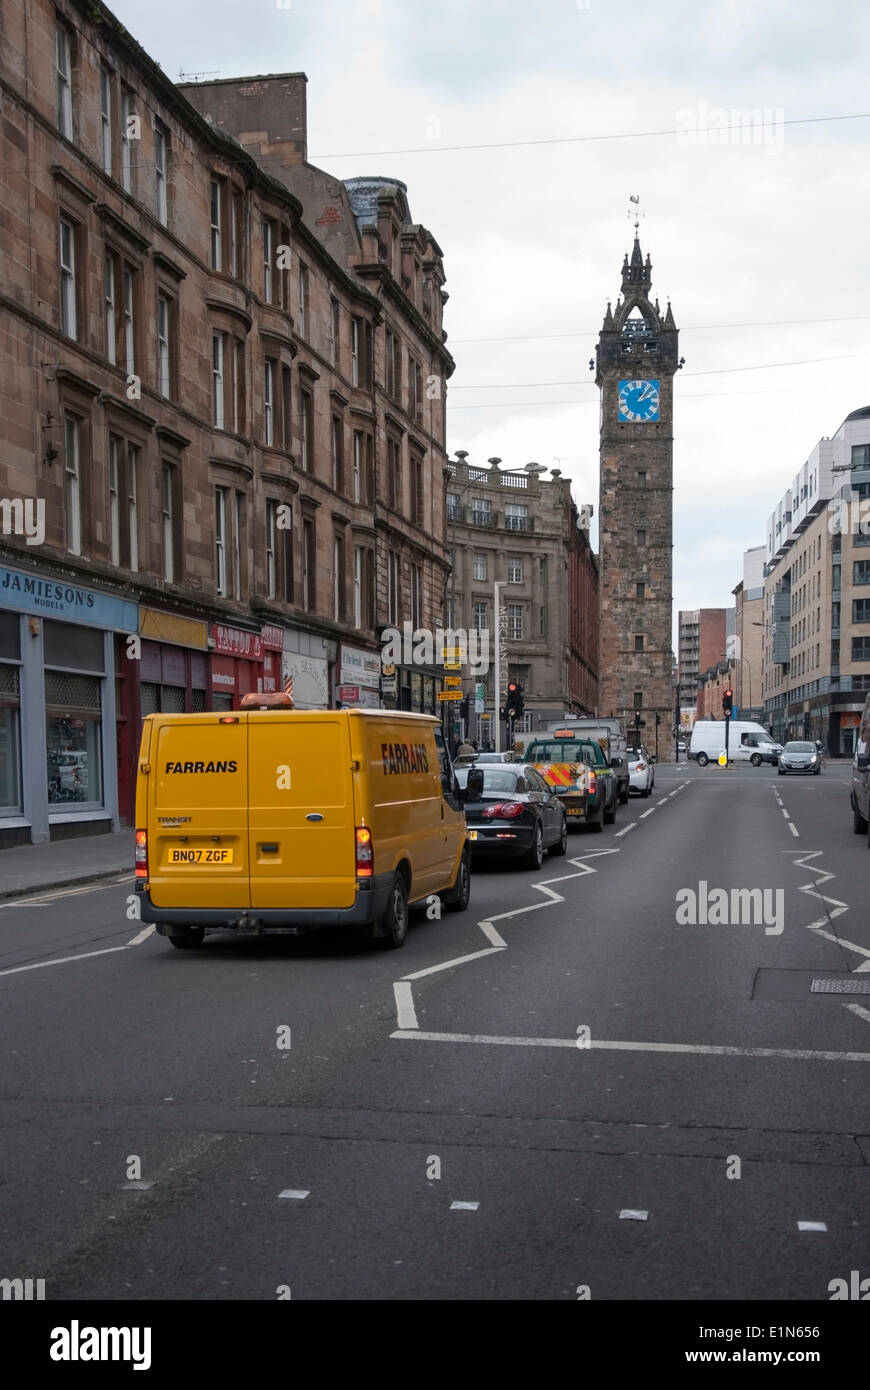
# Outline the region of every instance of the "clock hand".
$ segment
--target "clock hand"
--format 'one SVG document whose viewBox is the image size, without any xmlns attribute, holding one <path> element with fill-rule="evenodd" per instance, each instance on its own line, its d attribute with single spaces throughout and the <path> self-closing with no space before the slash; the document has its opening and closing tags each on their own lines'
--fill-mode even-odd
<svg viewBox="0 0 870 1390">
<path fill-rule="evenodd" d="M 642 402 L 650 395 L 653 394 L 653 389 L 649 383 L 646 383 L 643 390 L 640 394 L 637 401 Z"/>
</svg>

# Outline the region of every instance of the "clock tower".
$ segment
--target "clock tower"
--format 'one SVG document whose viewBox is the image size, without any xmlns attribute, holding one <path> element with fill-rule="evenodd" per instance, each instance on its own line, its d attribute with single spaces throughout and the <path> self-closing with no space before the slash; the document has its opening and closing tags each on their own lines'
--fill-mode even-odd
<svg viewBox="0 0 870 1390">
<path fill-rule="evenodd" d="M 661 761 L 672 761 L 673 688 L 672 683 L 673 376 L 678 368 L 678 333 L 669 304 L 663 317 L 657 300 L 651 301 L 651 261 L 642 257 L 635 221 L 635 238 L 631 258 L 626 255 L 622 269 L 622 292 L 613 310 L 609 302 L 596 349 L 596 383 L 600 389 L 600 485 L 599 506 L 600 680 L 599 715 L 619 717 Z"/>
</svg>

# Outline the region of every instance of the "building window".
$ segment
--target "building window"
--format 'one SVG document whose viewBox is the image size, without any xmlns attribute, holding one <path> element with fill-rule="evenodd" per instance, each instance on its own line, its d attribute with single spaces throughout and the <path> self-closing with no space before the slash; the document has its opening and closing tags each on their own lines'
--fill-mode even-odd
<svg viewBox="0 0 870 1390">
<path fill-rule="evenodd" d="M 171 394 L 171 369 L 170 336 L 171 308 L 170 300 L 164 294 L 158 294 L 157 332 L 158 352 L 158 389 L 162 395 L 168 398 Z"/>
<path fill-rule="evenodd" d="M 316 545 L 315 524 L 312 519 L 306 519 L 303 523 L 303 592 L 302 596 L 304 609 L 309 612 L 315 611 L 316 603 Z"/>
<path fill-rule="evenodd" d="M 227 488 L 217 488 L 215 494 L 216 513 L 215 518 L 215 576 L 217 597 L 227 597 L 227 552 L 226 548 L 227 532 Z"/>
<path fill-rule="evenodd" d="M 332 487 L 339 492 L 343 491 L 344 481 L 343 474 L 344 470 L 343 449 L 343 424 L 341 418 L 333 415 L 331 436 L 332 448 Z"/>
<path fill-rule="evenodd" d="M 636 475 L 636 485 L 640 488 L 645 488 L 647 483 L 647 474 L 646 470 L 637 470 Z"/>
<path fill-rule="evenodd" d="M 401 442 L 392 437 L 387 438 L 387 455 L 388 477 L 387 498 L 389 506 L 395 510 L 400 510 L 401 506 Z"/>
<path fill-rule="evenodd" d="M 245 541 L 245 524 L 244 499 L 241 493 L 236 492 L 234 496 L 233 521 L 233 597 L 238 600 L 242 597 L 243 556 L 247 555 L 247 547 Z"/>
<path fill-rule="evenodd" d="M 127 518 L 129 567 L 135 572 L 139 567 L 139 525 L 138 502 L 138 449 L 130 443 L 127 448 Z"/>
<path fill-rule="evenodd" d="M 340 351 L 340 308 L 339 301 L 333 296 L 330 301 L 329 336 L 329 354 L 332 365 L 337 367 L 339 363 Z"/>
<path fill-rule="evenodd" d="M 282 434 L 282 446 L 284 450 L 289 452 L 291 447 L 292 404 L 292 378 L 290 369 L 282 366 L 281 377 L 282 407 L 281 412 Z"/>
<path fill-rule="evenodd" d="M 216 429 L 224 430 L 224 357 L 225 335 L 220 333 L 213 333 L 213 357 L 212 374 L 213 396 L 213 422 Z"/>
<path fill-rule="evenodd" d="M 473 560 L 473 578 L 477 581 L 486 581 L 487 575 L 487 563 L 485 554 L 475 553 Z"/>
<path fill-rule="evenodd" d="M 644 649 L 644 635 L 640 634 L 635 634 L 634 639 L 634 648 L 635 652 L 642 652 Z"/>
<path fill-rule="evenodd" d="M 457 610 L 456 599 L 453 597 L 448 597 L 446 608 L 447 616 L 447 625 L 450 630 L 455 630 L 457 619 Z"/>
<path fill-rule="evenodd" d="M 352 472 L 352 500 L 357 503 L 361 501 L 362 497 L 363 438 L 362 431 L 353 431 Z"/>
<path fill-rule="evenodd" d="M 344 621 L 345 593 L 344 542 L 341 537 L 335 535 L 333 550 L 333 617 L 336 622 Z"/>
<path fill-rule="evenodd" d="M 269 599 L 275 599 L 277 592 L 276 535 L 276 502 L 269 500 L 266 505 L 266 594 Z"/>
<path fill-rule="evenodd" d="M 488 621 L 487 616 L 488 606 L 486 602 L 477 601 L 473 603 L 473 621 L 475 630 L 480 631 L 488 629 Z"/>
<path fill-rule="evenodd" d="M 523 561 L 521 557 L 509 557 L 507 563 L 507 576 L 508 582 L 515 583 L 523 583 Z"/>
<path fill-rule="evenodd" d="M 128 375 L 135 373 L 135 277 L 132 269 L 125 266 L 123 272 L 123 318 L 125 357 L 125 367 Z"/>
<path fill-rule="evenodd" d="M 210 181 L 210 224 L 211 246 L 211 268 L 219 272 L 222 268 L 222 195 L 221 181 L 213 176 Z"/>
<path fill-rule="evenodd" d="M 230 273 L 235 278 L 241 278 L 242 270 L 243 214 L 243 205 L 242 194 L 233 191 L 231 199 L 230 214 Z"/>
<path fill-rule="evenodd" d="M 646 545 L 646 531 L 643 527 L 636 530 L 636 546 L 642 547 Z"/>
<path fill-rule="evenodd" d="M 387 617 L 389 623 L 394 624 L 399 621 L 400 601 L 400 564 L 399 555 L 391 550 L 388 555 Z"/>
<path fill-rule="evenodd" d="M 489 527 L 491 523 L 491 501 L 487 498 L 472 498 L 472 524 L 476 526 L 485 527 Z"/>
<path fill-rule="evenodd" d="M 63 333 L 71 339 L 77 339 L 77 291 L 76 268 L 76 229 L 73 223 L 62 217 L 60 223 L 60 286 L 61 328 Z"/>
<path fill-rule="evenodd" d="M 156 121 L 154 138 L 155 158 L 155 177 L 156 183 L 155 190 L 157 219 L 163 226 L 167 226 L 168 216 L 167 182 L 168 136 L 167 131 L 160 121 Z"/>
<path fill-rule="evenodd" d="M 359 630 L 363 625 L 363 593 L 364 571 L 364 553 L 362 547 L 356 546 L 354 550 L 353 593 L 353 624 Z"/>
<path fill-rule="evenodd" d="M 274 411 L 274 362 L 270 359 L 266 359 L 264 366 L 264 442 L 266 446 L 272 446 L 274 441 L 273 417 Z"/>
<path fill-rule="evenodd" d="M 59 24 L 56 27 L 56 61 L 58 126 L 60 133 L 68 139 L 72 139 L 73 132 L 72 123 L 71 56 L 69 34 L 63 26 Z"/>
<path fill-rule="evenodd" d="M 421 564 L 411 563 L 411 620 L 414 627 L 418 627 L 422 624 L 423 601 L 423 573 Z"/>
<path fill-rule="evenodd" d="M 273 288 L 273 235 L 274 223 L 268 219 L 264 219 L 262 225 L 263 251 L 263 271 L 264 299 L 267 304 L 272 304 Z"/>
<path fill-rule="evenodd" d="M 508 636 L 510 640 L 523 640 L 524 634 L 524 613 L 523 606 L 518 604 L 507 604 L 508 626 Z"/>
<path fill-rule="evenodd" d="M 507 503 L 505 507 L 505 529 L 516 531 L 525 531 L 529 530 L 528 521 L 528 506 L 524 504 L 517 504 Z"/>
<path fill-rule="evenodd" d="M 459 494 L 448 493 L 446 500 L 446 516 L 448 521 L 455 521 L 459 520 Z"/>
<path fill-rule="evenodd" d="M 294 595 L 294 558 L 292 512 L 289 504 L 284 504 L 283 525 L 277 527 L 282 538 L 280 545 L 280 552 L 283 574 L 283 598 L 285 602 L 292 603 Z"/>
<path fill-rule="evenodd" d="M 413 414 L 417 423 L 422 423 L 423 415 L 423 394 L 422 371 L 421 365 L 417 362 L 413 363 Z"/>
<path fill-rule="evenodd" d="M 65 415 L 65 465 L 64 488 L 66 546 L 68 551 L 80 556 L 82 539 L 81 524 L 80 426 L 80 421 L 74 417 Z"/>
<path fill-rule="evenodd" d="M 107 358 L 111 364 L 117 365 L 117 344 L 116 325 L 117 311 L 115 281 L 115 264 L 114 259 L 109 253 L 104 256 L 104 307 L 106 350 Z"/>
<path fill-rule="evenodd" d="M 303 389 L 300 392 L 300 465 L 303 471 L 312 471 L 313 459 L 313 400 L 311 392 Z"/>
<path fill-rule="evenodd" d="M 418 527 L 423 527 L 425 523 L 424 510 L 423 460 L 412 452 L 411 456 L 410 471 L 411 496 L 410 517 L 411 523 Z"/>
<path fill-rule="evenodd" d="M 396 366 L 399 361 L 397 338 L 388 328 L 385 332 L 385 354 L 386 388 L 387 393 L 392 399 L 397 399 L 397 381 Z"/>
<path fill-rule="evenodd" d="M 636 599 L 645 599 L 645 582 L 639 581 L 636 584 Z"/>
<path fill-rule="evenodd" d="M 166 582 L 173 583 L 175 579 L 175 554 L 174 535 L 175 521 L 174 506 L 175 470 L 172 466 L 164 464 L 162 468 L 162 543 L 163 577 Z"/>
<path fill-rule="evenodd" d="M 870 661 L 870 637 L 852 637 L 852 661 Z"/>
<path fill-rule="evenodd" d="M 633 704 L 634 710 L 639 711 L 643 709 L 643 691 L 634 691 L 633 700 Z"/>
<path fill-rule="evenodd" d="M 863 585 L 870 584 L 870 561 L 861 560 L 853 562 L 853 581 L 855 585 Z M 834 585 L 835 591 L 839 590 L 839 582 Z"/>
<path fill-rule="evenodd" d="M 121 106 L 121 183 L 125 191 L 131 192 L 132 186 L 132 133 L 135 126 L 133 97 L 131 92 L 125 89 L 122 93 Z"/>
<path fill-rule="evenodd" d="M 112 76 L 106 68 L 100 68 L 100 134 L 102 165 L 105 173 L 111 176 L 113 171 L 112 150 Z"/>
<path fill-rule="evenodd" d="M 360 386 L 360 357 L 361 335 L 361 320 L 357 317 L 351 317 L 351 382 L 353 386 Z"/>
<path fill-rule="evenodd" d="M 299 306 L 297 328 L 298 334 L 304 339 L 308 339 L 307 313 L 308 309 L 308 268 L 300 263 L 299 269 L 298 286 Z"/>
<path fill-rule="evenodd" d="M 243 434 L 245 429 L 245 384 L 244 361 L 244 343 L 240 340 L 234 338 L 232 345 L 232 415 L 233 431 L 238 434 Z"/>
<path fill-rule="evenodd" d="M 109 546 L 111 563 L 116 567 L 120 565 L 120 495 L 119 440 L 111 435 L 109 441 L 108 466 L 109 501 Z"/>
<path fill-rule="evenodd" d="M 858 599 L 853 601 L 853 622 L 859 623 L 870 622 L 870 599 Z M 832 618 L 832 625 L 839 628 L 839 614 L 836 621 Z"/>
</svg>

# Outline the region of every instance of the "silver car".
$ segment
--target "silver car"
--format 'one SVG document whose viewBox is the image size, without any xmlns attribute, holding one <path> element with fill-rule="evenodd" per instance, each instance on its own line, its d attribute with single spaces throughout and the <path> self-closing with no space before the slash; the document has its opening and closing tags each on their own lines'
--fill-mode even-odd
<svg viewBox="0 0 870 1390">
<path fill-rule="evenodd" d="M 815 743 L 803 741 L 791 741 L 786 743 L 778 758 L 778 775 L 794 774 L 819 775 L 821 770 L 821 762 L 818 750 Z"/>
</svg>

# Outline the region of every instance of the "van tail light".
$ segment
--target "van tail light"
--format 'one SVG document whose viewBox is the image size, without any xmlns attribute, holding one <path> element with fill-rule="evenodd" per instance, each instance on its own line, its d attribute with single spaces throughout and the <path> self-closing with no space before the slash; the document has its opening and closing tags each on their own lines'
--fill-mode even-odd
<svg viewBox="0 0 870 1390">
<path fill-rule="evenodd" d="M 143 879 L 148 877 L 147 831 L 143 829 L 137 829 L 135 833 L 135 878 Z"/>
<path fill-rule="evenodd" d="M 497 803 L 486 808 L 482 813 L 482 818 L 491 819 L 511 819 L 516 818 L 522 815 L 525 809 L 523 804 L 515 802 L 510 802 L 506 803 Z"/>
<path fill-rule="evenodd" d="M 589 775 L 589 785 L 588 789 L 590 793 L 595 793 L 597 783 L 596 774 L 590 770 Z"/>
<path fill-rule="evenodd" d="M 357 827 L 355 832 L 356 852 L 356 877 L 373 877 L 373 852 L 372 835 L 370 829 L 366 827 Z"/>
</svg>

